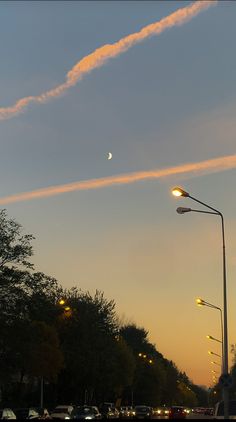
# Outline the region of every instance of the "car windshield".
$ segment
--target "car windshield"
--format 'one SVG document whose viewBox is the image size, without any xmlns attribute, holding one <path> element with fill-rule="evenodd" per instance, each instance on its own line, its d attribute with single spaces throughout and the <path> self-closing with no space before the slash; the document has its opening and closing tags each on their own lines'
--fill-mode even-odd
<svg viewBox="0 0 236 422">
<path fill-rule="evenodd" d="M 15 409 L 14 412 L 16 414 L 17 418 L 22 419 L 26 419 L 28 417 L 29 413 L 29 409 Z"/>
<path fill-rule="evenodd" d="M 68 408 L 67 407 L 61 408 L 63 407 L 59 408 L 55 408 L 53 412 L 54 413 L 69 413 L 68 410 Z"/>
<path fill-rule="evenodd" d="M 144 412 L 148 410 L 149 410 L 149 408 L 145 406 L 138 406 L 135 408 L 137 411 L 141 411 Z"/>
<path fill-rule="evenodd" d="M 83 408 L 78 408 L 74 411 L 77 415 L 92 414 L 97 413 L 94 411 L 96 410 L 91 407 L 81 407 Z"/>
</svg>

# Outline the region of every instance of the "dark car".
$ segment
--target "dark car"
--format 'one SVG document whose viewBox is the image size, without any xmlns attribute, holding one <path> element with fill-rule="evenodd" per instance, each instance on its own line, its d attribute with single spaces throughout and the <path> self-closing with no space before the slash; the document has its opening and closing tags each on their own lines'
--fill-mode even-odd
<svg viewBox="0 0 236 422">
<path fill-rule="evenodd" d="M 130 416 L 130 414 L 128 406 L 120 406 L 122 407 L 118 408 L 119 414 L 119 418 L 124 419 L 129 418 Z"/>
<path fill-rule="evenodd" d="M 182 406 L 171 406 L 169 412 L 169 419 L 185 419 L 186 417 L 186 412 L 184 407 Z"/>
<path fill-rule="evenodd" d="M 18 420 L 19 419 L 38 419 L 40 418 L 40 414 L 37 412 L 36 408 L 17 408 L 13 410 Z"/>
<path fill-rule="evenodd" d="M 70 416 L 72 412 L 73 411 L 75 406 L 71 405 L 58 405 L 51 413 L 50 415 L 52 419 L 70 419 Z"/>
<path fill-rule="evenodd" d="M 135 416 L 133 416 L 137 419 L 150 419 L 152 417 L 153 411 L 152 413 L 152 408 L 148 406 L 142 405 L 138 405 L 140 406 L 135 406 L 134 412 L 135 410 Z"/>
<path fill-rule="evenodd" d="M 71 414 L 70 418 L 73 419 L 81 419 L 79 420 L 88 419 L 101 419 L 102 417 L 102 416 L 97 407 L 93 406 L 89 406 L 83 405 L 85 406 L 79 406 L 74 409 Z"/>
<path fill-rule="evenodd" d="M 50 414 L 49 410 L 44 407 L 43 408 L 39 407 L 35 407 L 34 409 L 39 415 L 39 419 L 52 419 L 50 415 Z"/>
<path fill-rule="evenodd" d="M 119 411 L 116 409 L 114 404 L 112 403 L 104 403 L 99 406 L 100 413 L 101 411 L 102 418 L 106 419 L 110 419 L 119 418 Z"/>
</svg>

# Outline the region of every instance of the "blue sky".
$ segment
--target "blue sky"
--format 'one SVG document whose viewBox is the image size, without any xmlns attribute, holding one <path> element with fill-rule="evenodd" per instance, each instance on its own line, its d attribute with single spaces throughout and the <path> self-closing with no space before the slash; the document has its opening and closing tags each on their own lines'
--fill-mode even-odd
<svg viewBox="0 0 236 422">
<path fill-rule="evenodd" d="M 82 180 L 138 171 L 169 167 L 235 153 L 236 70 L 235 43 L 235 2 L 224 1 L 202 12 L 189 22 L 166 31 L 141 43 L 87 75 L 64 95 L 43 105 L 31 105 L 25 112 L 1 123 L 1 197 L 25 191 Z M 235 169 L 199 177 L 181 176 L 154 181 L 145 181 L 132 185 L 105 188 L 97 191 L 74 192 L 55 197 L 7 205 L 8 213 L 23 225 L 26 231 L 37 236 L 34 243 L 36 268 L 56 277 L 66 288 L 75 285 L 92 292 L 97 288 L 103 290 L 106 296 L 115 299 L 118 311 L 149 330 L 151 339 L 162 353 L 171 359 L 195 381 L 201 384 L 210 384 L 211 380 L 205 329 L 208 324 L 212 335 L 220 336 L 217 315 L 205 309 L 195 309 L 194 298 L 199 295 L 221 306 L 222 296 L 221 257 L 219 224 L 211 217 L 196 215 L 179 216 L 175 212 L 176 206 L 187 205 L 185 200 L 178 202 L 170 196 L 170 187 L 181 184 L 194 195 L 222 210 L 226 219 L 229 301 L 230 341 L 235 343 L 234 312 L 236 303 L 234 284 L 236 259 L 234 178 Z M 1 107 L 12 105 L 17 99 L 30 95 L 37 95 L 63 82 L 67 72 L 82 58 L 104 44 L 113 43 L 126 36 L 190 3 L 186 1 L 149 1 L 13 2 L 0 3 L 0 74 Z M 113 160 L 106 159 L 108 151 L 113 153 Z"/>
</svg>

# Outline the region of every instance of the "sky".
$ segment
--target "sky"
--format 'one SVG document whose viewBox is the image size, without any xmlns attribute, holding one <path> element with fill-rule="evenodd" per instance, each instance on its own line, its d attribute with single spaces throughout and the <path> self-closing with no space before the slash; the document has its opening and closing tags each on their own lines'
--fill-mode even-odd
<svg viewBox="0 0 236 422">
<path fill-rule="evenodd" d="M 117 313 L 126 321 L 131 321 L 148 330 L 150 340 L 165 357 L 174 361 L 181 371 L 185 371 L 194 383 L 209 386 L 213 384 L 211 370 L 219 370 L 206 351 L 221 354 L 220 344 L 206 339 L 207 334 L 221 339 L 220 314 L 217 310 L 195 306 L 195 298 L 200 297 L 222 308 L 223 287 L 222 274 L 222 243 L 220 219 L 216 216 L 193 213 L 182 215 L 175 213 L 178 206 L 198 208 L 197 204 L 186 198 L 173 198 L 170 188 L 180 185 L 193 196 L 220 210 L 225 218 L 226 241 L 229 345 L 236 343 L 235 319 L 236 315 L 236 296 L 235 289 L 236 263 L 235 134 L 236 91 L 235 21 L 236 3 L 228 1 L 211 2 L 210 6 L 180 23 L 178 13 L 171 28 L 164 28 L 171 20 L 162 20 L 182 8 L 186 9 L 194 3 L 187 1 L 135 1 L 56 1 L 40 2 L 2 1 L 0 5 L 0 93 L 1 154 L 0 159 L 0 206 L 7 209 L 8 216 L 22 224 L 25 233 L 35 234 L 33 260 L 36 269 L 54 277 L 66 288 L 76 286 L 93 294 L 96 289 L 104 291 L 106 298 L 115 300 Z M 105 54 L 114 54 L 118 41 L 153 23 L 161 21 L 156 32 L 110 58 Z M 46 98 L 42 95 L 61 86 L 64 92 Z M 51 187 L 59 187 L 58 195 L 52 194 Z M 21 102 L 15 107 L 18 101 L 30 97 L 29 103 Z M 113 156 L 111 160 L 106 159 L 110 151 Z M 96 49 L 110 44 L 95 54 Z M 17 201 L 8 199 L 17 194 Z M 30 193 L 26 199 L 20 194 Z M 31 192 L 39 196 L 35 200 Z M 94 56 L 101 53 L 97 61 Z"/>
</svg>

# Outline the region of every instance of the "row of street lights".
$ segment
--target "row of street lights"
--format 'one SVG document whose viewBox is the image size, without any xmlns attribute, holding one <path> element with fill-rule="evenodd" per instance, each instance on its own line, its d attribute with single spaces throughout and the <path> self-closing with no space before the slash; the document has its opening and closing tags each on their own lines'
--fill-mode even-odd
<svg viewBox="0 0 236 422">
<path fill-rule="evenodd" d="M 222 309 L 219 307 L 200 298 L 197 298 L 196 301 L 197 306 L 205 306 L 214 309 L 218 310 L 220 313 L 220 317 L 221 335 L 221 340 L 216 339 L 216 338 L 209 335 L 206 336 L 208 339 L 221 343 L 222 353 L 221 355 L 216 354 L 212 352 L 208 353 L 211 354 L 213 354 L 221 358 L 222 360 L 222 374 L 224 371 L 223 372 L 224 364 L 224 358 L 223 360 L 224 353 L 223 342 L 224 338 L 223 333 L 223 324 Z"/>
<path fill-rule="evenodd" d="M 143 360 L 147 360 L 145 361 L 149 363 L 149 364 L 153 364 L 153 360 L 149 358 L 146 354 L 140 352 L 138 355 L 139 357 L 145 359 Z"/>
<path fill-rule="evenodd" d="M 190 208 L 178 207 L 176 211 L 179 214 L 184 214 L 190 212 L 195 212 L 207 214 L 216 215 L 220 217 L 221 221 L 222 242 L 223 274 L 223 319 L 221 315 L 222 327 L 222 379 L 226 379 L 228 376 L 228 339 L 227 316 L 227 297 L 226 274 L 226 263 L 225 242 L 225 238 L 224 221 L 223 214 L 218 210 L 214 208 L 192 196 L 181 188 L 180 187 L 176 187 L 172 189 L 172 194 L 177 197 L 183 197 L 191 199 L 196 202 L 200 204 L 210 210 L 210 211 L 194 209 Z M 223 390 L 224 412 L 224 419 L 229 419 L 229 394 L 227 385 L 223 382 Z M 199 300 L 201 301 L 200 305 L 204 305 L 212 308 L 221 310 L 220 308 L 213 305 L 200 299 Z"/>
</svg>

